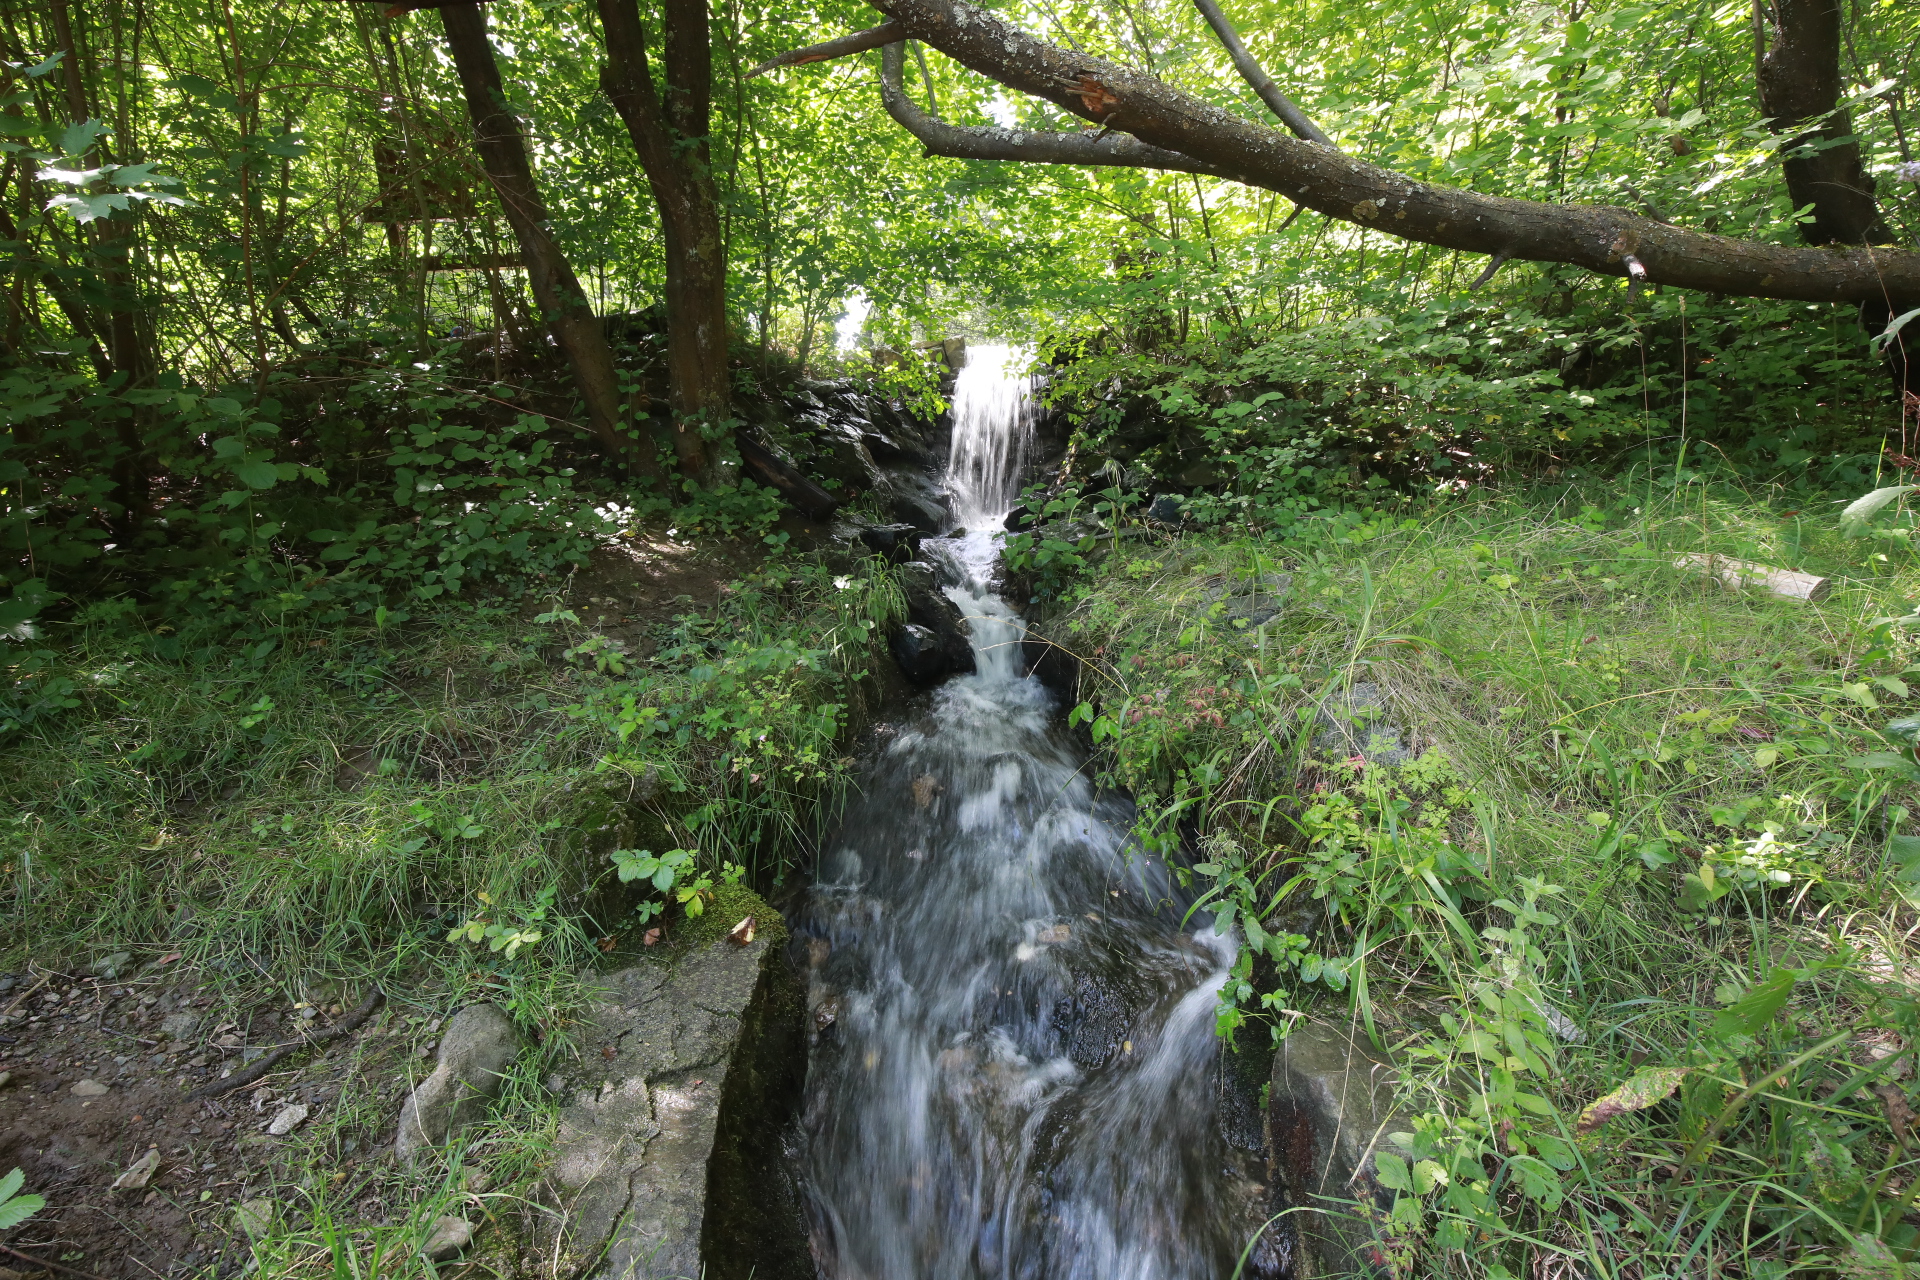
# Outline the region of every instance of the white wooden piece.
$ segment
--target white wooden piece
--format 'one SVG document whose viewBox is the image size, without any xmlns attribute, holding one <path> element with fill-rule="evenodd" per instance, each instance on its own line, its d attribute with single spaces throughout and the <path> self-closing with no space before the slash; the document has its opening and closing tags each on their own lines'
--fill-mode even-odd
<svg viewBox="0 0 1920 1280">
<path fill-rule="evenodd" d="M 1830 593 L 1831 581 L 1827 578 L 1721 556 L 1694 553 L 1676 560 L 1676 567 L 1710 576 L 1727 588 L 1760 587 L 1778 596 L 1817 603 Z"/>
</svg>

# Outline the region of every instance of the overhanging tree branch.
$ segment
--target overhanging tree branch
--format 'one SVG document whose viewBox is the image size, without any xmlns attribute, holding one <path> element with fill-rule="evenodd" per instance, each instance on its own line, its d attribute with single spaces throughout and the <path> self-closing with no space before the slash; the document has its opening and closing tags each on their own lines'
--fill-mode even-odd
<svg viewBox="0 0 1920 1280">
<path fill-rule="evenodd" d="M 747 73 L 746 78 L 753 78 L 776 68 L 835 59 L 893 43 L 906 39 L 906 32 L 898 23 L 888 22 L 872 28 L 803 48 L 789 51 L 756 66 Z"/>
<path fill-rule="evenodd" d="M 906 94 L 902 85 L 905 43 L 893 43 L 882 49 L 882 102 L 891 117 L 925 145 L 929 154 L 961 159 L 1014 161 L 1036 163 L 1153 168 L 1231 177 L 1217 166 L 1146 144 L 1126 133 L 1071 133 L 1026 131 L 995 126 L 954 126 L 923 112 Z"/>
<path fill-rule="evenodd" d="M 1194 0 L 1194 4 L 1226 50 L 1237 71 L 1274 114 L 1298 137 L 1331 148 L 1335 145 L 1278 87 L 1248 50 L 1215 0 Z"/>
<path fill-rule="evenodd" d="M 1330 217 L 1439 247 L 1524 260 L 1565 263 L 1608 275 L 1641 277 L 1645 282 L 1739 295 L 1817 301 L 1920 297 L 1920 253 L 1880 248 L 1801 248 L 1746 241 L 1682 229 L 1612 207 L 1550 204 L 1490 196 L 1418 181 L 1234 115 L 1142 73 L 1047 43 L 962 0 L 868 0 L 916 37 L 1002 85 L 1050 101 L 1105 128 L 1130 133 L 1142 143 L 1211 167 L 1205 171 L 1278 193 Z"/>
</svg>

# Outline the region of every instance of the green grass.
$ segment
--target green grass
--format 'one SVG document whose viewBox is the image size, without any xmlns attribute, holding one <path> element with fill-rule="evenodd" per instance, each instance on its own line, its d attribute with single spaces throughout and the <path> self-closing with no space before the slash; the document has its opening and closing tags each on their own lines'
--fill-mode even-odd
<svg viewBox="0 0 1920 1280">
<path fill-rule="evenodd" d="M 1407 1187 L 1385 1228 L 1406 1274 L 1502 1276 L 1577 1265 L 1591 1274 L 1894 1274 L 1920 1237 L 1903 1219 L 1917 1167 L 1888 1117 L 1906 1106 L 1873 1093 L 1912 1060 L 1870 1054 L 1908 1045 L 1917 1025 L 1904 940 L 1917 920 L 1902 867 L 1915 864 L 1913 755 L 1883 730 L 1908 707 L 1909 632 L 1882 619 L 1909 614 L 1920 576 L 1900 534 L 1842 539 L 1832 507 L 1796 512 L 1765 493 L 1704 485 L 1618 484 L 1450 503 L 1426 518 L 1331 519 L 1282 541 L 1206 534 L 1117 541 L 1048 627 L 1089 662 L 1083 712 L 1111 776 L 1140 795 L 1148 843 L 1174 844 L 1177 819 L 1198 824 L 1201 887 L 1242 921 L 1250 941 L 1221 1019 L 1238 1044 L 1283 1030 L 1293 1010 L 1360 1021 L 1401 1068 L 1404 1130 L 1384 1176 Z M 1321 747 L 1318 712 L 1358 681 L 1375 684 L 1417 761 L 1399 768 L 1360 767 Z M 1699 551 L 1833 575 L 1834 593 L 1819 605 L 1722 588 L 1674 564 Z M 1262 572 L 1292 576 L 1283 610 L 1250 632 L 1214 596 Z M 1678 1081 L 1670 1096 L 1580 1133 L 1581 1109 L 1639 1073 L 1643 1091 Z"/>
</svg>

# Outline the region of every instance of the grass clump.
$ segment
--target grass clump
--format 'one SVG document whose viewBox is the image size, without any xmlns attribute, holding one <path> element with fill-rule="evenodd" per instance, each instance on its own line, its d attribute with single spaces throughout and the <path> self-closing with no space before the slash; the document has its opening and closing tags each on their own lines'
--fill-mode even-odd
<svg viewBox="0 0 1920 1280">
<path fill-rule="evenodd" d="M 1202 901 L 1241 929 L 1245 945 L 1218 1012 L 1223 1034 L 1280 1038 L 1300 1015 L 1353 1020 L 1400 1067 L 1402 1116 L 1379 1156 L 1379 1177 L 1399 1198 L 1380 1225 L 1389 1261 L 1403 1273 L 1501 1277 L 1575 1265 L 1593 1275 L 1893 1273 L 1919 1244 L 1908 1096 L 1917 1013 L 1906 939 L 1916 922 L 1916 767 L 1903 720 L 1915 648 L 1904 624 L 1920 575 L 1899 537 L 1853 538 L 1760 492 L 1685 484 L 1495 495 L 1419 517 L 1310 521 L 1284 542 L 1218 533 L 1117 540 L 1047 625 L 1088 663 L 1080 708 L 1109 775 L 1141 799 L 1143 839 L 1169 853 L 1185 843 Z M 1832 576 L 1835 590 L 1817 605 L 1724 588 L 1675 562 L 1686 553 L 1723 554 Z"/>
</svg>

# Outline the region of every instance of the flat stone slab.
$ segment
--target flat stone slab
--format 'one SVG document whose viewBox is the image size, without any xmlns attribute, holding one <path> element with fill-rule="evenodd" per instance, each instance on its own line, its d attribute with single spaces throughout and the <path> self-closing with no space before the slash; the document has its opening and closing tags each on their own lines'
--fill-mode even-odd
<svg viewBox="0 0 1920 1280">
<path fill-rule="evenodd" d="M 1378 1246 L 1378 1231 L 1395 1196 L 1378 1182 L 1375 1159 L 1393 1120 L 1394 1070 L 1369 1052 L 1362 1028 L 1315 1020 L 1300 1024 L 1276 1049 L 1267 1118 L 1273 1175 L 1283 1181 L 1291 1205 L 1327 1209 L 1299 1215 L 1302 1234 L 1320 1266 L 1315 1275 L 1380 1275 L 1385 1259 Z"/>
<path fill-rule="evenodd" d="M 723 1257 L 703 1261 L 703 1237 L 710 1231 L 709 1178 L 723 1135 L 722 1102 L 752 1108 L 759 1074 L 755 1060 L 766 1018 L 762 1006 L 776 1002 L 780 982 L 795 983 L 774 943 L 764 935 L 744 947 L 724 940 L 685 957 L 673 968 L 651 960 L 602 976 L 563 1107 L 550 1186 L 563 1217 L 561 1243 L 570 1263 L 563 1271 L 605 1280 L 675 1280 L 730 1272 Z M 738 1151 L 719 1150 L 720 1162 L 741 1159 Z M 738 1216 L 744 1207 L 730 1202 L 723 1210 Z"/>
</svg>

